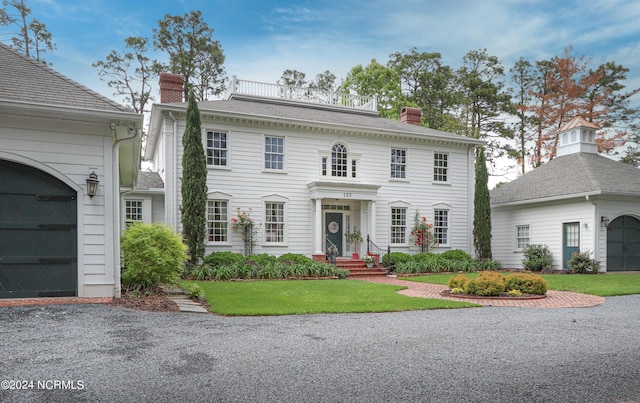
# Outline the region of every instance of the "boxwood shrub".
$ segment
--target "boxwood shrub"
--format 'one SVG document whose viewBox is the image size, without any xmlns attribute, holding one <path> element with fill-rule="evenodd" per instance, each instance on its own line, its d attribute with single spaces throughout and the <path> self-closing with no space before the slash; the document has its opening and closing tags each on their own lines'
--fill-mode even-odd
<svg viewBox="0 0 640 403">
<path fill-rule="evenodd" d="M 494 272 L 490 272 L 482 272 L 474 279 L 469 280 L 464 286 L 464 289 L 467 294 L 482 296 L 498 296 L 505 291 L 505 279 L 501 274 Z"/>
<path fill-rule="evenodd" d="M 547 283 L 543 278 L 537 275 L 525 273 L 511 273 L 505 277 L 504 283 L 507 290 L 517 290 L 524 294 L 545 295 L 547 290 Z"/>
</svg>

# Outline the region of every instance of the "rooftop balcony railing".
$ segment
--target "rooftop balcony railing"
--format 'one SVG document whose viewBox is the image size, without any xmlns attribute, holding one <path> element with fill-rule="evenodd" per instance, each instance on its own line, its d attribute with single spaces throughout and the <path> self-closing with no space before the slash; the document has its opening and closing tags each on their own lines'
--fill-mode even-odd
<svg viewBox="0 0 640 403">
<path fill-rule="evenodd" d="M 231 81 L 226 93 L 225 98 L 229 98 L 230 94 L 236 94 L 278 99 L 283 99 L 316 104 L 328 105 L 352 108 L 370 111 L 377 111 L 377 100 L 376 96 L 363 96 L 335 91 L 327 91 L 311 88 L 301 88 L 278 84 L 274 84 L 243 80 L 238 79 L 234 76 Z"/>
</svg>

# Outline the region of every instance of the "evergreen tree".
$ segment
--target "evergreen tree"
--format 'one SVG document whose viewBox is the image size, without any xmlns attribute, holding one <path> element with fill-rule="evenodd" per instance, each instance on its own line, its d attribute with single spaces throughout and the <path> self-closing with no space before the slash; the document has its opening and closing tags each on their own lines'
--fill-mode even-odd
<svg viewBox="0 0 640 403">
<path fill-rule="evenodd" d="M 473 228 L 474 246 L 477 260 L 486 260 L 492 258 L 491 245 L 491 214 L 489 190 L 487 185 L 488 181 L 488 173 L 486 165 L 485 149 L 482 147 L 476 150 L 476 168 L 474 207 L 474 219 Z"/>
<path fill-rule="evenodd" d="M 207 192 L 206 179 L 207 174 L 205 154 L 201 138 L 201 120 L 193 89 L 189 95 L 189 100 L 187 110 L 186 127 L 183 136 L 182 183 L 181 187 L 182 195 L 182 220 L 184 240 L 188 247 L 189 257 L 188 265 L 192 267 L 198 265 L 204 256 L 205 250 L 204 244 L 206 232 L 206 196 Z"/>
</svg>

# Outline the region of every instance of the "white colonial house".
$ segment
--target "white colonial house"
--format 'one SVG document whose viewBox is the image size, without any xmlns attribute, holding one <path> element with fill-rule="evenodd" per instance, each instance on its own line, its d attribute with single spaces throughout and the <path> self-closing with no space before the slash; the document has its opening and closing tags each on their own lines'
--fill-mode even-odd
<svg viewBox="0 0 640 403">
<path fill-rule="evenodd" d="M 592 257 L 601 262 L 601 271 L 625 271 L 640 270 L 640 170 L 597 154 L 598 148 L 594 138 L 599 126 L 576 117 L 559 130 L 558 157 L 515 180 L 491 192 L 492 218 L 492 257 L 508 268 L 522 268 L 522 250 L 528 244 L 543 244 L 548 246 L 553 255 L 553 270 L 567 269 L 567 263 L 574 251 L 590 252 Z"/>
<path fill-rule="evenodd" d="M 233 229 L 233 222 L 239 213 L 249 213 L 256 224 L 253 253 L 280 255 L 291 252 L 320 257 L 332 243 L 338 247 L 340 256 L 355 252 L 344 236 L 356 228 L 383 249 L 390 245 L 393 251 L 418 252 L 410 237 L 416 211 L 432 223 L 439 243 L 436 252 L 452 249 L 472 250 L 471 224 L 473 220 L 474 152 L 480 141 L 420 126 L 420 110 L 405 107 L 400 121 L 379 118 L 375 98 L 324 92 L 239 80 L 234 77 L 223 100 L 198 102 L 202 120 L 202 137 L 208 171 L 207 253 L 218 251 L 244 252 L 245 246 L 241 233 Z M 149 133 L 145 156 L 164 185 L 164 221 L 179 233 L 181 229 L 182 138 L 185 128 L 186 103 L 182 100 L 182 78 L 171 74 L 161 74 L 161 102 L 152 106 Z M 140 214 L 144 216 L 144 200 L 133 194 L 124 199 L 142 201 Z M 357 246 L 357 252 L 366 252 L 365 242 Z"/>
<path fill-rule="evenodd" d="M 142 116 L 92 91 L 41 63 L 26 57 L 0 43 L 0 298 L 60 296 L 95 297 L 120 296 L 120 187 L 134 188 L 139 166 Z"/>
</svg>

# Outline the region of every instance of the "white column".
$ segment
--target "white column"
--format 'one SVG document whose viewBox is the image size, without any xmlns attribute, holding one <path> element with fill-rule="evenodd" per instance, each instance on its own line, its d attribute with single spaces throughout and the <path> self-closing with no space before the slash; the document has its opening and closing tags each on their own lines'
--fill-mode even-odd
<svg viewBox="0 0 640 403">
<path fill-rule="evenodd" d="M 375 201 L 371 201 L 370 200 L 369 205 L 370 225 L 369 232 L 371 239 L 371 241 L 375 243 L 376 241 L 376 203 Z"/>
<path fill-rule="evenodd" d="M 315 215 L 314 228 L 315 232 L 314 237 L 315 253 L 324 253 L 322 238 L 323 227 L 322 226 L 322 198 L 315 198 Z"/>
</svg>

